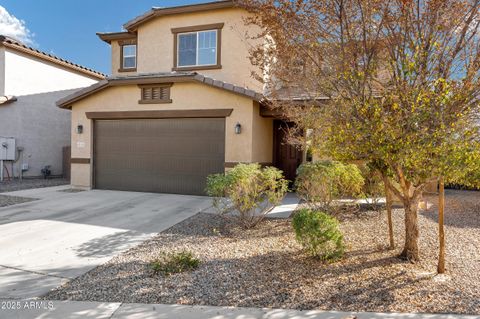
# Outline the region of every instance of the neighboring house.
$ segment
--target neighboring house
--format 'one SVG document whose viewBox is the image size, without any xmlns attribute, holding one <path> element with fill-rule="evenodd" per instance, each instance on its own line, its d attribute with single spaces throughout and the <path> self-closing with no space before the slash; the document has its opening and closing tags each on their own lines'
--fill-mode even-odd
<svg viewBox="0 0 480 319">
<path fill-rule="evenodd" d="M 70 112 L 57 108 L 55 102 L 59 99 L 71 94 L 77 89 L 91 85 L 104 78 L 102 74 L 35 49 L 29 47 L 11 38 L 0 35 L 0 138 L 2 142 L 0 146 L 4 152 L 9 147 L 10 156 L 1 169 L 5 177 L 9 175 L 17 177 L 22 175 L 26 177 L 41 176 L 41 170 L 49 164 L 53 175 L 62 175 L 62 148 L 70 145 Z"/>
<path fill-rule="evenodd" d="M 294 178 L 296 169 L 303 159 L 303 154 L 294 147 L 284 143 L 285 128 L 288 124 L 273 118 L 262 104 L 262 85 L 250 75 L 257 70 L 250 64 L 249 51 L 253 43 L 250 36 L 258 32 L 253 27 L 245 25 L 244 17 L 249 13 L 235 6 L 231 0 L 167 8 L 155 8 L 125 24 L 123 32 L 98 34 L 101 39 L 112 46 L 112 76 L 88 88 L 79 91 L 59 101 L 57 106 L 72 110 L 72 185 L 76 187 L 188 194 L 204 194 L 206 178 L 209 174 L 222 172 L 241 162 L 274 165 L 282 169 L 290 180 Z"/>
</svg>

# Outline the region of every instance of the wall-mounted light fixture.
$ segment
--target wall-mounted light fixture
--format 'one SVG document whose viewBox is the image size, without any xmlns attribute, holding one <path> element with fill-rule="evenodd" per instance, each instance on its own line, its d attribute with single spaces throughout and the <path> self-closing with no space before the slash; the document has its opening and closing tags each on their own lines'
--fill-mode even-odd
<svg viewBox="0 0 480 319">
<path fill-rule="evenodd" d="M 78 134 L 82 134 L 83 132 L 83 125 L 79 124 L 78 126 L 77 124 L 77 128 L 76 130 Z"/>
<path fill-rule="evenodd" d="M 235 126 L 235 134 L 241 134 L 242 127 L 240 123 L 237 123 Z"/>
</svg>

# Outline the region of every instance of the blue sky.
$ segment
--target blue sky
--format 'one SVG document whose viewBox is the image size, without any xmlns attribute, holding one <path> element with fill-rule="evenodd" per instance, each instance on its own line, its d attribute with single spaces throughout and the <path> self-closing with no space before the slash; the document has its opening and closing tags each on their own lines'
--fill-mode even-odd
<svg viewBox="0 0 480 319">
<path fill-rule="evenodd" d="M 163 7 L 203 2 L 208 2 L 204 0 L 0 0 L 0 4 L 5 10 L 0 9 L 0 33 L 11 32 L 18 32 L 20 38 L 24 36 L 31 45 L 39 49 L 110 75 L 110 47 L 96 36 L 95 32 L 112 32 L 121 31 L 123 24 L 133 18 L 149 10 L 152 6 Z M 11 29 L 21 29 L 15 31 Z"/>
</svg>

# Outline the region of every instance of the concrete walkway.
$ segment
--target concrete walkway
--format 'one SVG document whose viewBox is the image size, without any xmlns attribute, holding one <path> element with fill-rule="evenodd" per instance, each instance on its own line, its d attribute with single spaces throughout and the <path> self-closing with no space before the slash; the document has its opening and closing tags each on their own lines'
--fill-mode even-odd
<svg viewBox="0 0 480 319">
<path fill-rule="evenodd" d="M 299 204 L 300 200 L 296 193 L 287 193 L 287 194 L 282 201 L 280 205 L 277 206 L 271 211 L 267 214 L 268 217 L 279 218 L 288 218 L 297 208 Z"/>
<path fill-rule="evenodd" d="M 480 316 L 470 316 L 439 314 L 364 313 L 319 311 L 302 311 L 282 309 L 268 309 L 198 306 L 171 305 L 157 304 L 132 304 L 89 302 L 57 301 L 10 301 L 19 304 L 19 310 L 8 310 L 0 309 L 0 319 L 94 319 L 170 319 L 287 319 L 349 319 L 353 318 L 364 319 L 478 319 Z"/>
<path fill-rule="evenodd" d="M 62 186 L 11 192 L 2 194 L 40 199 L 31 202 L 0 208 L 0 298 L 10 298 L 14 299 L 39 297 L 51 289 L 83 274 L 93 268 L 104 263 L 116 255 L 136 245 L 183 220 L 212 205 L 208 197 L 94 190 L 74 193 L 64 191 L 69 186 Z"/>
</svg>

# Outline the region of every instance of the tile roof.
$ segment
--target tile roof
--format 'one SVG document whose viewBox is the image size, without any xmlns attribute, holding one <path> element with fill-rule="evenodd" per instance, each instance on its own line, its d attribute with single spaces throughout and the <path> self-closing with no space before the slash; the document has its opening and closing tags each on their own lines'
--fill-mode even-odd
<svg viewBox="0 0 480 319">
<path fill-rule="evenodd" d="M 93 77 L 97 79 L 101 79 L 105 78 L 105 75 L 92 69 L 88 68 L 53 55 L 36 49 L 28 46 L 24 44 L 19 41 L 7 36 L 0 35 L 0 44 L 18 51 L 25 53 L 56 64 L 75 70 L 84 74 L 88 76 Z"/>
<path fill-rule="evenodd" d="M 225 8 L 230 8 L 235 6 L 234 0 L 217 0 L 219 1 L 214 1 L 194 4 L 178 6 L 168 7 L 154 7 L 150 10 L 143 14 L 131 20 L 124 24 L 124 29 L 131 31 L 135 30 L 139 25 L 144 23 L 156 17 L 170 15 L 174 14 L 195 12 Z"/>
<path fill-rule="evenodd" d="M 17 101 L 17 97 L 15 96 L 8 95 L 10 96 L 0 96 L 0 106 L 6 104 L 11 103 Z"/>
<path fill-rule="evenodd" d="M 231 92 L 231 93 L 241 95 L 260 102 L 264 98 L 262 94 L 255 91 L 226 82 L 214 79 L 200 74 L 196 72 L 162 72 L 158 73 L 145 73 L 132 76 L 117 76 L 109 77 L 99 82 L 78 91 L 56 102 L 58 107 L 65 108 L 71 108 L 72 104 L 93 94 L 108 87 L 135 84 L 149 84 L 174 82 L 197 82 Z"/>
</svg>

